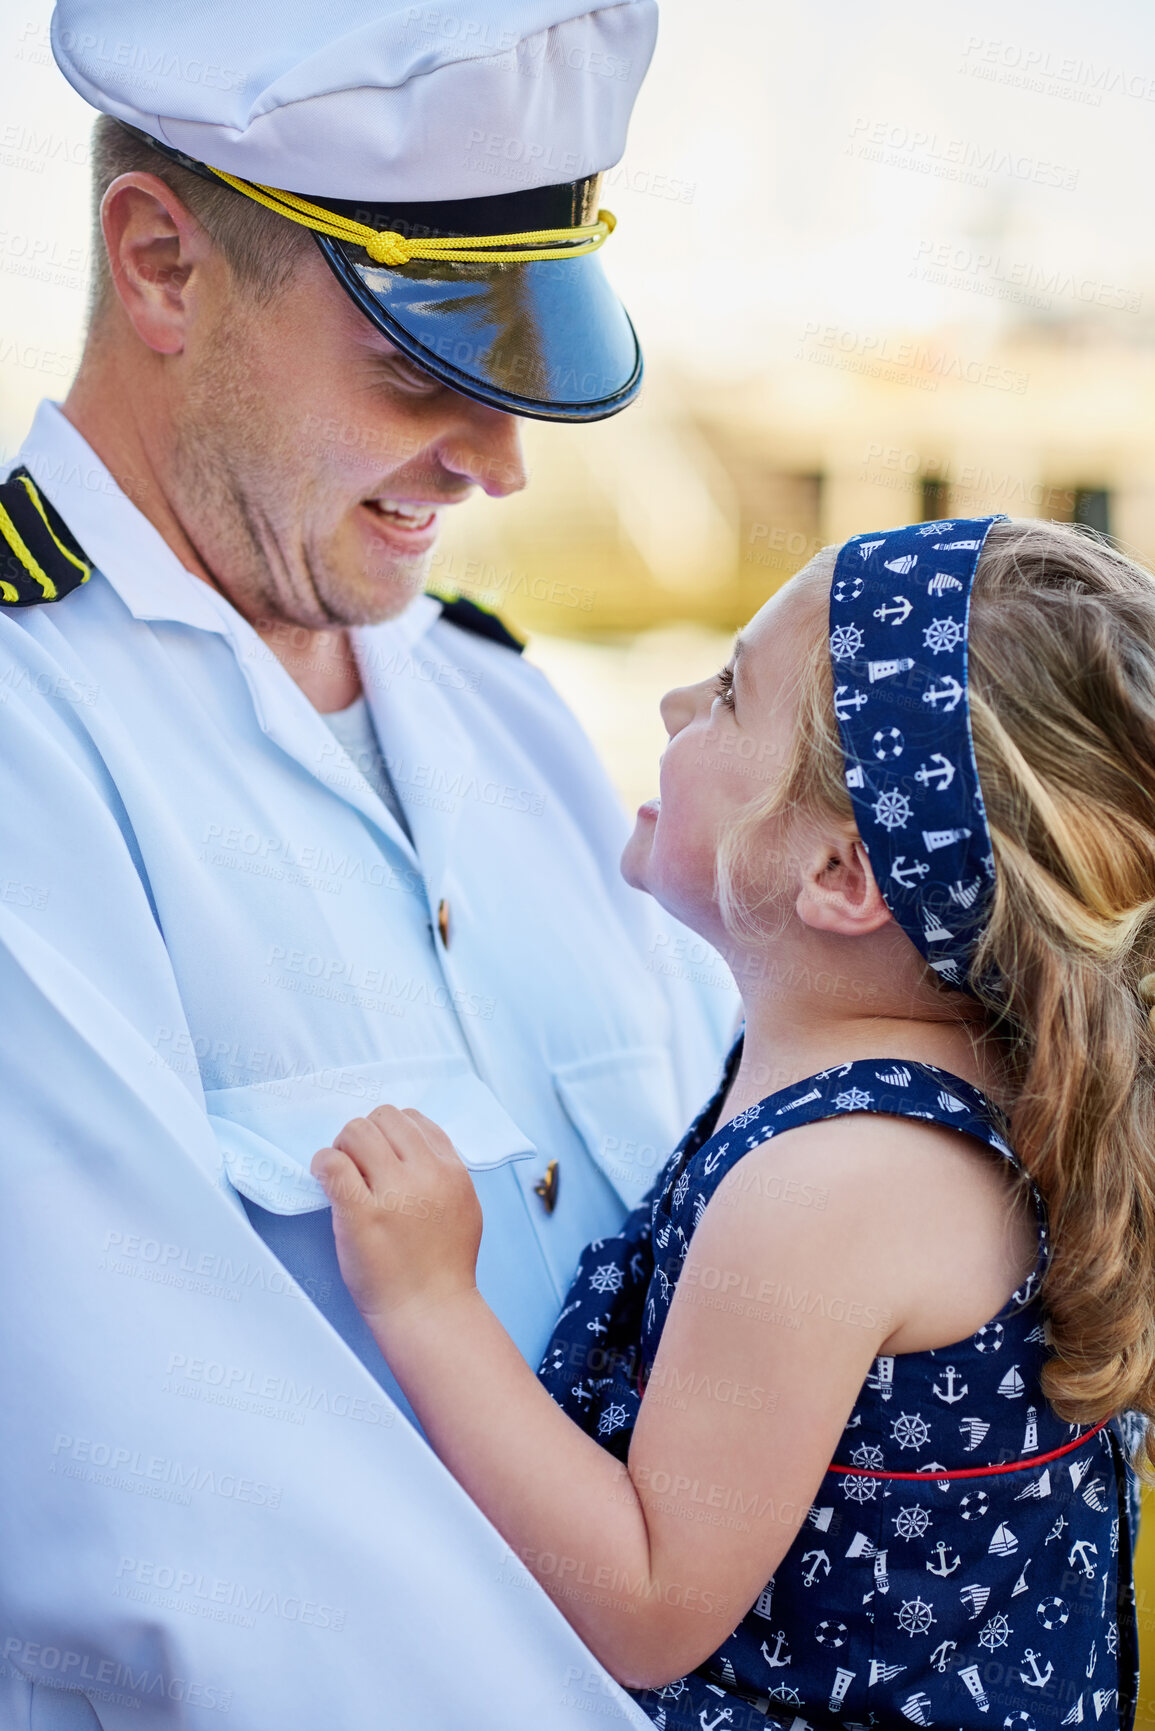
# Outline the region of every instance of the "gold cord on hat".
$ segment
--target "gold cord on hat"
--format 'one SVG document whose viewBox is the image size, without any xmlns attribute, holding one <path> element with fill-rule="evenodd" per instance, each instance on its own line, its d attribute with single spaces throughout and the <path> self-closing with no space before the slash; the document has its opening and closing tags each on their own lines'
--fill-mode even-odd
<svg viewBox="0 0 1155 1731">
<path fill-rule="evenodd" d="M 214 167 L 212 172 L 236 190 L 290 220 L 326 236 L 363 247 L 375 263 L 396 268 L 420 259 L 452 263 L 523 263 L 580 256 L 599 249 L 616 226 L 616 218 L 607 210 L 599 210 L 596 223 L 566 228 L 555 228 L 500 235 L 416 239 L 389 230 L 379 231 L 317 205 L 293 193 L 246 181 Z"/>
</svg>

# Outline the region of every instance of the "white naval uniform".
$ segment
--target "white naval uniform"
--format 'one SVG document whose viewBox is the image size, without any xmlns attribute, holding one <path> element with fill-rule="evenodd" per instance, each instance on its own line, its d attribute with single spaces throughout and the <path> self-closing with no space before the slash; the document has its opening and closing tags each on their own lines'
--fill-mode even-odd
<svg viewBox="0 0 1155 1731">
<path fill-rule="evenodd" d="M 8 1386 L 22 1390 L 0 1421 L 7 1509 L 0 1567 L 0 1724 L 40 1728 L 225 1724 L 245 1731 L 306 1731 L 422 1725 L 533 1731 L 638 1717 L 383 1392 L 394 1385 L 336 1276 L 328 1212 L 307 1163 L 344 1121 L 382 1101 L 418 1105 L 450 1132 L 473 1171 L 486 1216 L 479 1284 L 523 1351 L 536 1363 L 583 1244 L 615 1228 L 713 1086 L 735 1009 L 716 962 L 703 987 L 680 961 L 686 936 L 617 875 L 624 820 L 587 740 L 541 674 L 511 650 L 454 626 L 424 597 L 395 622 L 354 633 L 363 684 L 413 843 L 278 661 L 217 591 L 188 574 L 55 406 L 43 405 L 19 458 L 97 567 L 90 582 L 57 604 L 0 613 L 0 1096 L 5 1102 L 4 1305 Z M 559 1202 L 550 1216 L 533 1190 L 551 1159 L 560 1162 Z"/>
</svg>

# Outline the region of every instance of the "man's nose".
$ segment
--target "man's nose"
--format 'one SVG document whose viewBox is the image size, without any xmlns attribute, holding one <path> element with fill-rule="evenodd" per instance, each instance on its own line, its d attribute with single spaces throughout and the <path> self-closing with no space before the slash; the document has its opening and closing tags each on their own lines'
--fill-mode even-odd
<svg viewBox="0 0 1155 1731">
<path fill-rule="evenodd" d="M 464 406 L 458 424 L 440 440 L 438 455 L 446 471 L 480 487 L 490 497 L 504 497 L 523 489 L 528 479 L 521 447 L 520 423 L 517 417 L 467 399 L 461 399 Z"/>
</svg>

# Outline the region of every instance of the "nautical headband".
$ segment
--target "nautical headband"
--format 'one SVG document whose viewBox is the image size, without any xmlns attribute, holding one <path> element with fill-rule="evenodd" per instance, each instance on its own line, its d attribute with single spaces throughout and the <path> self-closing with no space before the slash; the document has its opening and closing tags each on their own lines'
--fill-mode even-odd
<svg viewBox="0 0 1155 1731">
<path fill-rule="evenodd" d="M 974 755 L 967 688 L 967 635 L 973 578 L 990 524 L 1006 518 L 994 516 L 919 524 L 851 538 L 839 551 L 830 596 L 830 643 L 835 707 L 854 815 L 877 882 L 894 918 L 946 985 L 967 990 L 970 965 L 984 924 L 995 875 L 992 846 Z"/>
</svg>

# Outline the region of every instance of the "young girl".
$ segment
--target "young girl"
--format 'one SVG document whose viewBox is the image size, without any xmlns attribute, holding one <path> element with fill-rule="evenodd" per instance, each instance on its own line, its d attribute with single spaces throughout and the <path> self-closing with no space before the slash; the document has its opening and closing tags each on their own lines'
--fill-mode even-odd
<svg viewBox="0 0 1155 1731">
<path fill-rule="evenodd" d="M 747 1024 L 718 1090 L 621 1236 L 588 1247 L 537 1381 L 473 1284 L 481 1219 L 468 1174 L 444 1135 L 421 1114 L 385 1108 L 349 1125 L 313 1163 L 332 1200 L 343 1273 L 435 1449 L 612 1674 L 633 1690 L 658 1727 L 981 1725 L 1129 1726 L 1137 1683 L 1121 1413 L 1155 1411 L 1155 1043 L 1147 1011 L 1155 992 L 1155 579 L 1099 543 L 1056 525 L 984 520 L 926 524 L 857 538 L 817 559 L 760 610 L 718 679 L 667 696 L 660 800 L 640 809 L 624 873 L 720 949 L 742 988 Z"/>
</svg>

